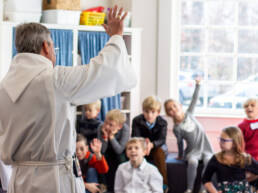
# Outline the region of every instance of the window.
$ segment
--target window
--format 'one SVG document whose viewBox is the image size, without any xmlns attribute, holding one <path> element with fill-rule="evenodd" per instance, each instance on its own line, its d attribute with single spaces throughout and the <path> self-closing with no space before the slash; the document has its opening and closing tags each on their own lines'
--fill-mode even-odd
<svg viewBox="0 0 258 193">
<path fill-rule="evenodd" d="M 258 97 L 258 0 L 178 0 L 179 12 L 179 31 L 180 37 L 178 55 L 178 81 L 179 79 L 178 92 L 179 100 L 183 105 L 188 106 L 191 99 L 194 88 L 194 79 L 197 77 L 202 77 L 202 87 L 200 91 L 198 105 L 198 112 L 205 112 L 235 114 L 243 113 L 242 106 L 243 102 L 248 98 L 253 97 Z"/>
</svg>

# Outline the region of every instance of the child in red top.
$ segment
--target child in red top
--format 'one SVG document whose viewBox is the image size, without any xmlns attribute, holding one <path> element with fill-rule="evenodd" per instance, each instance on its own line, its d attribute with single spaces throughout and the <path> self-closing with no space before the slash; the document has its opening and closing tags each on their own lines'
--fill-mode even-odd
<svg viewBox="0 0 258 193">
<path fill-rule="evenodd" d="M 77 135 L 76 144 L 76 155 L 79 159 L 80 165 L 82 171 L 82 175 L 84 182 L 86 191 L 89 192 L 95 193 L 100 191 L 98 183 L 92 183 L 86 182 L 86 175 L 88 171 L 89 168 L 95 168 L 99 174 L 103 174 L 108 172 L 109 168 L 107 163 L 104 157 L 101 153 L 101 149 L 102 145 L 101 141 L 97 139 L 93 139 L 90 145 L 91 149 L 94 153 L 93 155 L 88 149 L 87 141 L 85 137 L 83 135 L 79 134 Z"/>
<path fill-rule="evenodd" d="M 258 99 L 256 98 L 250 98 L 244 103 L 243 107 L 244 107 L 247 118 L 242 121 L 238 126 L 242 131 L 244 137 L 245 145 L 245 152 L 246 152 L 252 156 L 255 160 L 258 160 Z M 258 178 L 257 176 L 253 176 L 251 173 L 247 172 L 246 175 L 247 179 L 256 189 L 258 192 Z"/>
<path fill-rule="evenodd" d="M 245 144 L 245 151 L 251 155 L 254 159 L 258 160 L 258 99 L 248 99 L 244 104 L 243 108 L 244 107 L 247 118 L 245 119 L 238 125 L 240 129 L 241 129 L 244 136 Z"/>
</svg>

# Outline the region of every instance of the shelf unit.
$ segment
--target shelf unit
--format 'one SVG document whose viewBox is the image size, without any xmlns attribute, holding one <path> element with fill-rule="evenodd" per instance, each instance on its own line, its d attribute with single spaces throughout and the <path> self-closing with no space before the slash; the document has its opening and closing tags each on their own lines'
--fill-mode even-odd
<svg viewBox="0 0 258 193">
<path fill-rule="evenodd" d="M 121 92 L 122 111 L 126 114 L 127 118 L 127 122 L 130 126 L 133 118 L 140 113 L 140 98 L 139 94 L 140 82 L 139 83 L 140 77 L 140 64 L 141 58 L 140 60 L 141 52 L 141 29 L 137 28 L 125 28 L 123 38 L 126 44 L 127 49 L 130 61 L 137 74 L 138 78 L 138 82 L 136 87 L 129 91 L 126 91 L 122 93 Z M 7 72 L 12 58 L 12 38 L 13 34 L 12 29 L 19 23 L 7 22 L 0 22 L 0 82 Z M 78 32 L 81 31 L 100 31 L 98 32 L 104 31 L 103 27 L 99 26 L 85 26 L 77 25 L 79 26 L 69 25 L 47 24 L 42 24 L 51 29 L 64 29 L 73 31 L 73 66 L 78 65 Z"/>
</svg>

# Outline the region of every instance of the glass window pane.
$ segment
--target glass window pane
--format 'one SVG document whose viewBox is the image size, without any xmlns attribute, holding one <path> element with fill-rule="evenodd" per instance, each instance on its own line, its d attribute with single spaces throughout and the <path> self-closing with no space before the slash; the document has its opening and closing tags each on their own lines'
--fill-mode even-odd
<svg viewBox="0 0 258 193">
<path fill-rule="evenodd" d="M 197 29 L 183 29 L 181 35 L 181 51 L 184 52 L 199 52 L 203 51 L 203 49 L 204 35 L 203 30 Z"/>
<path fill-rule="evenodd" d="M 232 80 L 233 78 L 233 58 L 229 57 L 207 57 L 206 62 L 207 60 L 208 75 L 208 79 L 211 80 Z"/>
<path fill-rule="evenodd" d="M 233 52 L 234 50 L 234 38 L 235 34 L 234 30 L 224 30 L 212 29 L 208 31 L 209 40 L 209 44 L 208 48 L 209 52 Z"/>
<path fill-rule="evenodd" d="M 243 80 L 249 82 L 254 82 L 258 83 L 258 58 L 239 58 L 238 61 L 237 76 L 239 81 Z"/>
<path fill-rule="evenodd" d="M 196 25 L 203 24 L 204 18 L 203 19 L 204 13 L 204 9 L 203 2 L 195 2 L 183 1 L 181 4 L 182 11 L 181 12 L 181 17 L 182 25 Z"/>
<path fill-rule="evenodd" d="M 234 95 L 230 93 L 232 93 L 233 85 L 227 85 L 213 84 L 209 84 L 208 87 L 211 87 L 215 89 L 213 90 L 216 90 L 215 96 L 214 94 L 213 97 L 209 98 L 208 103 L 208 107 L 213 108 L 232 108 L 233 106 L 230 96 Z"/>
<path fill-rule="evenodd" d="M 258 53 L 258 43 L 257 45 L 258 39 L 258 31 L 256 30 L 239 30 L 239 34 L 238 39 L 239 40 L 238 51 L 241 53 Z"/>
<path fill-rule="evenodd" d="M 235 10 L 236 4 L 236 3 L 232 1 L 228 2 L 220 1 L 208 1 L 207 4 L 207 8 L 208 20 L 209 24 L 214 25 L 233 25 L 235 20 L 235 14 L 236 8 Z"/>
<path fill-rule="evenodd" d="M 181 56 L 180 61 L 180 71 L 183 72 L 189 71 L 193 74 L 191 75 L 193 80 L 197 77 L 204 77 L 204 63 L 202 59 L 202 57 L 196 56 Z"/>
<path fill-rule="evenodd" d="M 193 73 L 185 71 L 180 71 L 179 74 L 179 86 L 179 100 L 181 104 L 186 105 L 186 106 L 190 104 L 195 87 L 195 81 L 191 78 Z M 201 89 L 199 93 L 199 99 L 197 102 L 197 106 L 203 106 L 203 89 Z"/>
<path fill-rule="evenodd" d="M 245 1 L 239 3 L 239 14 L 238 12 L 239 24 L 242 25 L 251 25 L 253 26 L 258 25 L 258 2 L 256 1 L 249 2 Z"/>
</svg>

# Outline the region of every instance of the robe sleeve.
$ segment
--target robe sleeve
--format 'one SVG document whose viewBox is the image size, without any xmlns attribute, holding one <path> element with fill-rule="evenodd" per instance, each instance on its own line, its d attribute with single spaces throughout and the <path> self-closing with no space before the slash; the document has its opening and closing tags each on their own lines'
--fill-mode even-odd
<svg viewBox="0 0 258 193">
<path fill-rule="evenodd" d="M 57 91 L 58 91 L 69 101 L 74 104 L 79 105 L 90 103 L 100 98 L 112 96 L 125 90 L 128 90 L 132 88 L 136 85 L 136 74 L 134 69 L 129 60 L 129 59 L 124 41 L 122 37 L 118 35 L 113 35 L 110 39 L 105 46 L 100 52 L 97 56 L 91 59 L 89 64 L 87 65 L 68 67 L 60 66 L 56 66 L 54 70 L 54 85 Z"/>
</svg>

